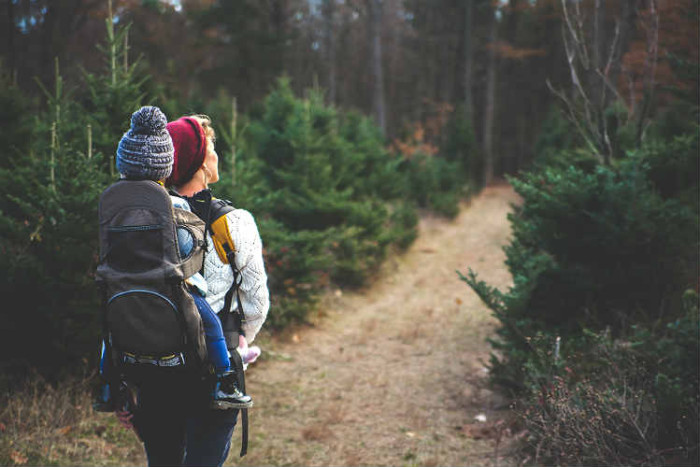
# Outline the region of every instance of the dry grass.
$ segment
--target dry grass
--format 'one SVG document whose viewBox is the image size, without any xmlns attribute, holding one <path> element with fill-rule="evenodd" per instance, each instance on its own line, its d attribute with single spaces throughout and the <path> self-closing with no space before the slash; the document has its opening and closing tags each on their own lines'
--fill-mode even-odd
<svg viewBox="0 0 700 467">
<path fill-rule="evenodd" d="M 477 432 L 483 434 L 473 437 L 461 428 L 474 424 L 474 415 L 486 413 L 490 428 L 511 412 L 497 407 L 508 406 L 482 385 L 487 375 L 482 370 L 490 349 L 484 340 L 492 331 L 496 322 L 474 293 L 456 277 L 455 270 L 473 266 L 491 282 L 506 287 L 510 282 L 501 247 L 510 235 L 506 214 L 516 197 L 508 187 L 489 188 L 453 222 L 434 217 L 422 218 L 419 238 L 404 256 L 388 260 L 373 287 L 358 293 L 332 293 L 322 301 L 320 317 L 312 326 L 302 326 L 288 332 L 297 338 L 273 339 L 264 345 L 276 355 L 289 355 L 290 360 L 266 359 L 251 369 L 248 385 L 257 405 L 251 413 L 251 447 L 247 458 L 230 460 L 231 465 L 495 465 L 497 438 L 502 438 L 499 455 L 506 454 L 505 431 L 494 428 Z M 475 388 L 468 397 L 461 395 L 467 386 Z"/>
<path fill-rule="evenodd" d="M 96 414 L 92 411 L 89 379 L 85 377 L 63 382 L 58 389 L 38 376 L 33 376 L 24 388 L 4 397 L 0 414 L 0 465 L 118 465 L 127 463 L 142 463 L 143 456 L 135 436 L 122 430 L 113 417 L 103 414 Z"/>
</svg>

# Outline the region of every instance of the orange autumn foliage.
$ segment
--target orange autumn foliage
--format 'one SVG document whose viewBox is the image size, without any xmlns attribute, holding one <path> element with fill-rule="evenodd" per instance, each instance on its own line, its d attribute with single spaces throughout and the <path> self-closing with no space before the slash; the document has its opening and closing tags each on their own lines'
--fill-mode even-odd
<svg viewBox="0 0 700 467">
<path fill-rule="evenodd" d="M 493 44 L 487 45 L 487 48 L 492 48 L 498 56 L 506 59 L 519 60 L 523 60 L 531 57 L 544 56 L 548 53 L 545 48 L 517 48 L 504 41 L 499 41 Z"/>
<path fill-rule="evenodd" d="M 426 107 L 426 115 L 421 121 L 407 125 L 408 135 L 402 139 L 396 138 L 393 141 L 390 149 L 393 153 L 397 153 L 408 159 L 412 158 L 415 154 L 436 155 L 439 151 L 440 139 L 454 109 L 451 104 L 443 102 L 436 102 L 428 99 L 424 99 L 424 104 Z"/>
<path fill-rule="evenodd" d="M 419 122 L 413 124 L 413 131 L 406 140 L 394 139 L 392 148 L 393 152 L 397 152 L 407 159 L 410 159 L 417 154 L 435 155 L 438 151 L 437 147 L 425 141 L 425 129 L 422 124 Z"/>
<path fill-rule="evenodd" d="M 671 65 L 671 57 L 679 57 L 697 63 L 700 38 L 698 26 L 698 6 L 695 0 L 658 1 L 659 24 L 658 29 L 658 59 L 653 76 L 660 104 L 666 102 L 669 97 L 662 89 L 669 87 L 675 87 L 688 90 L 697 85 L 697 79 L 693 80 L 679 75 Z M 624 72 L 620 77 L 619 86 L 629 104 L 633 106 L 642 99 L 644 90 L 644 80 L 649 68 L 650 51 L 648 35 L 652 33 L 652 21 L 650 8 L 640 11 L 638 22 L 638 35 L 630 44 L 629 48 L 622 59 L 622 68 Z"/>
</svg>

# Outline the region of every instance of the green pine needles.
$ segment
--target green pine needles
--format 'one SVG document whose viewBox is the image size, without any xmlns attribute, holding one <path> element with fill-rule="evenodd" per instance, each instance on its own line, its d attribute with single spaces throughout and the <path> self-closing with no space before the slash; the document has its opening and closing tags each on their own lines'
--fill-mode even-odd
<svg viewBox="0 0 700 467">
<path fill-rule="evenodd" d="M 542 463 L 656 465 L 663 463 L 698 463 L 698 368 L 699 342 L 697 281 L 698 275 L 698 131 L 686 135 L 647 141 L 641 149 L 605 167 L 575 151 L 564 152 L 510 182 L 523 200 L 509 217 L 512 227 L 512 241 L 504 248 L 514 284 L 506 292 L 489 287 L 471 270 L 461 277 L 483 300 L 501 324 L 492 340 L 491 380 L 514 396 L 530 434 L 528 441 Z"/>
</svg>

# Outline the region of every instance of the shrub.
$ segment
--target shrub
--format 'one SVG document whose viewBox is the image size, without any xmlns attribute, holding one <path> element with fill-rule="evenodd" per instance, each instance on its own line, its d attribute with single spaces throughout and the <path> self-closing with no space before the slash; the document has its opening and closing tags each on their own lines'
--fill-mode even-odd
<svg viewBox="0 0 700 467">
<path fill-rule="evenodd" d="M 660 329 L 638 326 L 632 328 L 628 340 L 614 339 L 607 333 L 586 332 L 556 358 L 551 354 L 552 342 L 539 341 L 534 346 L 535 353 L 548 355 L 549 371 L 527 369 L 530 388 L 521 413 L 528 432 L 528 442 L 536 454 L 537 462 L 560 465 L 697 465 L 699 459 L 698 448 L 698 391 L 699 379 L 697 358 L 699 354 L 698 297 L 694 291 L 687 291 L 684 296 L 684 311 L 679 319 Z"/>
<path fill-rule="evenodd" d="M 697 212 L 700 207 L 700 162 L 698 142 L 700 138 L 700 131 L 696 130 L 687 134 L 675 137 L 668 141 L 652 141 L 633 156 L 639 163 L 653 187 L 663 199 L 676 199 L 692 208 Z"/>
<path fill-rule="evenodd" d="M 667 462 L 695 465 L 698 461 L 698 299 L 695 290 L 682 291 L 696 286 L 698 274 L 697 133 L 667 141 L 653 141 L 609 167 L 599 166 L 571 151 L 548 163 L 536 164 L 534 170 L 511 182 L 524 201 L 509 217 L 513 231 L 511 243 L 505 247 L 507 265 L 513 277 L 513 286 L 502 292 L 481 281 L 471 269 L 462 277 L 491 309 L 501 324 L 490 342 L 494 351 L 490 360 L 492 382 L 511 392 L 525 406 L 522 413 L 535 461 L 559 464 L 605 464 L 658 465 Z"/>
<path fill-rule="evenodd" d="M 632 160 L 617 169 L 600 167 L 590 174 L 575 168 L 563 170 L 551 169 L 527 174 L 520 180 L 513 180 L 513 185 L 525 202 L 509 217 L 514 230 L 512 241 L 505 249 L 507 257 L 506 263 L 515 283 L 506 294 L 490 289 L 473 275 L 464 278 L 490 306 L 502 325 L 497 332 L 499 339 L 492 343 L 500 356 L 493 359 L 495 377 L 514 388 L 523 387 L 522 363 L 528 359 L 528 339 L 540 332 L 549 335 L 577 335 L 584 328 L 600 330 L 610 327 L 615 335 L 633 323 L 648 323 L 660 318 L 667 320 L 676 316 L 663 316 L 663 310 L 672 309 L 680 294 L 696 278 L 697 218 L 691 210 L 677 201 L 660 197 L 646 180 L 638 164 Z"/>
<path fill-rule="evenodd" d="M 401 160 L 387 152 L 377 127 L 370 120 L 355 113 L 340 115 L 332 108 L 325 105 L 319 92 L 310 92 L 305 100 L 295 97 L 287 80 L 282 79 L 266 99 L 262 108 L 251 118 L 245 137 L 239 144 L 244 148 L 237 171 L 240 179 L 234 188 L 223 189 L 222 194 L 230 193 L 236 205 L 251 210 L 260 221 L 260 230 L 266 246 L 266 257 L 275 312 L 270 321 L 271 326 L 280 327 L 292 321 L 303 320 L 321 290 L 331 284 L 354 287 L 361 285 L 373 274 L 392 247 L 404 248 L 415 238 L 417 220 L 414 207 L 402 199 L 407 185 L 406 178 L 397 171 Z M 224 181 L 223 186 L 233 186 Z"/>
<path fill-rule="evenodd" d="M 418 206 L 430 209 L 438 213 L 451 218 L 456 216 L 458 212 L 458 205 L 460 198 L 464 195 L 468 185 L 457 162 L 452 162 L 438 156 L 433 156 L 421 153 L 416 153 L 411 158 L 407 159 L 402 163 L 401 170 L 407 178 L 407 198 L 415 201 Z"/>
<path fill-rule="evenodd" d="M 12 84 L 10 76 L 6 75 L 0 64 L 0 148 L 4 148 L 0 156 L 0 167 L 7 167 L 12 158 L 29 154 L 31 140 L 33 139 L 35 129 L 30 114 L 31 101 L 20 92 L 17 86 Z"/>
<path fill-rule="evenodd" d="M 622 382 L 622 389 L 611 385 L 605 387 L 585 381 L 569 387 L 563 378 L 556 377 L 546 391 L 542 392 L 537 404 L 527 408 L 524 414 L 529 440 L 536 453 L 536 461 L 548 465 L 661 465 L 662 461 L 653 444 L 655 424 L 652 401 L 644 390 L 629 387 Z"/>
<path fill-rule="evenodd" d="M 460 170 L 461 177 L 473 188 L 479 190 L 483 187 L 483 161 L 478 149 L 472 125 L 466 118 L 463 106 L 460 105 L 452 114 L 446 129 L 447 133 L 447 140 L 444 146 L 442 153 L 445 159 L 451 162 L 455 162 Z"/>
<path fill-rule="evenodd" d="M 560 163 L 562 154 L 569 154 L 582 146 L 581 138 L 574 125 L 564 117 L 563 112 L 558 106 L 552 106 L 549 110 L 542 124 L 534 146 L 533 151 L 536 156 L 534 163 L 541 166 L 545 166 Z M 587 156 L 592 159 L 592 157 L 586 153 Z"/>
</svg>

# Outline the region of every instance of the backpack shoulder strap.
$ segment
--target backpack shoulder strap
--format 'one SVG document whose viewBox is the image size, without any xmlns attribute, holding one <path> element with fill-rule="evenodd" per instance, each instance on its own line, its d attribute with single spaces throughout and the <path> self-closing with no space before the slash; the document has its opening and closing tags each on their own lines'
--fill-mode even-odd
<svg viewBox="0 0 700 467">
<path fill-rule="evenodd" d="M 226 295 L 223 310 L 230 311 L 234 293 L 236 295 L 237 305 L 237 311 L 234 315 L 232 325 L 236 332 L 244 335 L 242 325 L 245 319 L 240 298 L 239 289 L 242 280 L 242 276 L 236 265 L 235 259 L 236 247 L 231 235 L 227 219 L 227 214 L 235 209 L 229 201 L 212 198 L 210 205 L 210 211 L 208 224 L 214 245 L 218 256 L 224 264 L 229 264 L 233 273 L 233 283 Z"/>
<path fill-rule="evenodd" d="M 230 264 L 233 269 L 236 268 L 234 259 L 235 253 L 235 244 L 231 236 L 226 215 L 235 209 L 230 202 L 212 197 L 210 204 L 209 213 L 207 224 L 218 256 L 224 264 Z"/>
<path fill-rule="evenodd" d="M 222 262 L 230 265 L 233 273 L 233 284 L 226 294 L 224 306 L 219 314 L 228 348 L 232 348 L 231 355 L 232 364 L 236 367 L 236 373 L 240 389 L 245 393 L 245 378 L 242 359 L 235 349 L 238 345 L 238 335 L 244 335 L 242 327 L 244 316 L 239 290 L 242 278 L 235 262 L 236 247 L 231 235 L 227 219 L 227 214 L 235 209 L 229 201 L 211 197 L 207 215 L 207 227 L 211 235 L 217 254 Z M 240 458 L 247 454 L 248 439 L 248 409 L 241 409 L 242 440 Z M 235 314 L 230 312 L 234 292 L 237 300 L 237 310 Z"/>
<path fill-rule="evenodd" d="M 189 204 L 192 211 L 205 221 L 207 230 L 210 234 L 217 254 L 222 262 L 230 265 L 234 278 L 233 284 L 226 294 L 224 306 L 217 314 L 221 322 L 227 347 L 230 349 L 232 363 L 235 367 L 240 388 L 245 392 L 245 378 L 242 360 L 239 353 L 235 350 L 238 345 L 238 336 L 243 334 L 242 325 L 244 317 L 239 291 L 241 280 L 240 271 L 236 268 L 235 257 L 236 247 L 231 235 L 227 219 L 227 214 L 235 209 L 229 201 L 214 198 L 209 190 L 204 190 L 191 197 L 184 197 Z M 240 456 L 246 456 L 248 444 L 248 409 L 241 409 L 242 440 Z M 236 313 L 231 313 L 231 304 L 235 292 L 238 306 Z"/>
<path fill-rule="evenodd" d="M 225 310 L 230 311 L 234 293 L 236 295 L 238 307 L 233 320 L 224 315 L 220 315 L 229 347 L 234 348 L 238 345 L 237 340 L 238 334 L 243 334 L 242 326 L 244 316 L 238 291 L 242 278 L 240 272 L 236 266 L 235 257 L 236 247 L 231 235 L 226 215 L 235 209 L 231 202 L 213 197 L 209 190 L 204 190 L 191 197 L 184 197 L 189 204 L 192 211 L 205 221 L 207 230 L 210 234 L 218 257 L 225 264 L 229 264 L 233 272 L 234 280 L 232 285 L 225 297 L 224 307 L 219 312 Z"/>
</svg>

